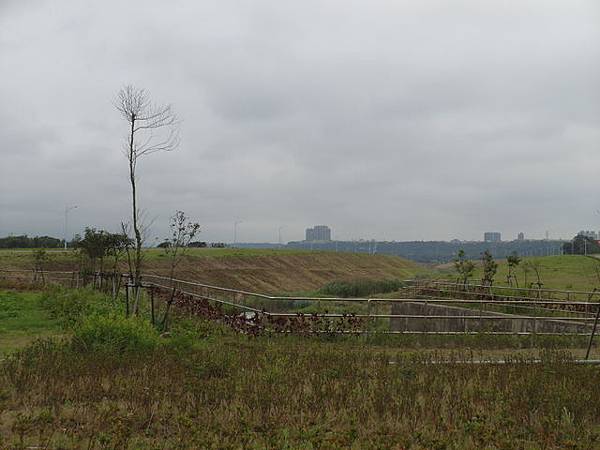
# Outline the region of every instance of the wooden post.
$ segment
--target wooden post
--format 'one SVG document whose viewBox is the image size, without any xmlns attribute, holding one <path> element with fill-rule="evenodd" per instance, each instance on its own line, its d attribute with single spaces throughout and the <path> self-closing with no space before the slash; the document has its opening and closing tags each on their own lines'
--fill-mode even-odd
<svg viewBox="0 0 600 450">
<path fill-rule="evenodd" d="M 126 317 L 129 317 L 129 284 L 127 284 L 126 287 L 125 293 L 126 311 Z"/>
<path fill-rule="evenodd" d="M 482 321 L 484 303 L 480 303 L 480 307 L 479 312 L 480 312 L 479 317 L 479 332 L 481 333 L 483 330 L 484 329 L 483 324 L 483 319 Z"/>
<path fill-rule="evenodd" d="M 154 326 L 155 323 L 155 313 L 154 294 L 154 290 L 151 286 L 149 290 L 150 291 L 151 311 L 151 321 Z"/>
<path fill-rule="evenodd" d="M 589 359 L 589 355 L 591 350 L 591 348 L 596 331 L 599 319 L 600 319 L 600 304 L 598 304 L 597 309 L 597 311 L 592 331 L 588 345 L 585 360 Z"/>
</svg>

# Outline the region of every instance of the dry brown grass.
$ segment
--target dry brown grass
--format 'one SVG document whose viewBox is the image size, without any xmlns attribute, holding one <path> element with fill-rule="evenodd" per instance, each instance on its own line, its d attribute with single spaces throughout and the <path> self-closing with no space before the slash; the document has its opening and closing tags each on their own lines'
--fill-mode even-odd
<svg viewBox="0 0 600 450">
<path fill-rule="evenodd" d="M 367 280 L 400 279 L 412 278 L 424 268 L 417 264 L 401 258 L 391 256 L 325 252 L 262 252 L 235 249 L 235 252 L 225 252 L 220 256 L 211 256 L 206 252 L 193 252 L 182 261 L 178 268 L 177 277 L 205 283 L 266 293 L 289 293 L 315 291 L 330 281 L 363 279 Z M 0 252 L 0 268 L 12 268 L 29 269 L 33 267 L 32 256 L 26 253 Z M 163 252 L 152 249 L 145 261 L 145 272 L 159 274 L 169 274 L 169 263 Z M 78 270 L 77 259 L 72 255 L 57 254 L 52 256 L 47 266 L 47 270 Z"/>
<path fill-rule="evenodd" d="M 58 290 L 45 295 L 44 305 L 74 336 L 61 341 L 38 341 L 0 363 L 0 449 L 21 449 L 32 447 L 55 449 L 237 449 L 241 448 L 308 449 L 514 449 L 587 449 L 600 447 L 600 369 L 596 366 L 576 364 L 568 353 L 550 349 L 534 355 L 543 361 L 534 363 L 529 356 L 514 356 L 505 364 L 472 364 L 467 362 L 482 357 L 476 352 L 414 350 L 436 342 L 410 341 L 413 350 L 404 350 L 359 337 L 246 336 L 214 322 L 176 315 L 170 335 L 161 337 L 146 321 L 123 318 L 121 305 L 90 291 Z M 478 342 L 483 349 L 489 341 Z"/>
<path fill-rule="evenodd" d="M 350 356 L 344 345 L 306 340 L 250 340 L 223 336 L 219 339 L 206 338 L 193 347 L 170 345 L 135 357 L 83 354 L 53 344 L 39 344 L 4 365 L 0 378 L 2 389 L 1 415 L 3 448 L 50 443 L 49 448 L 159 449 L 190 448 L 441 448 L 472 449 L 489 448 L 595 448 L 599 442 L 598 426 L 600 417 L 599 371 L 595 367 L 576 365 L 556 354 L 547 354 L 545 364 L 532 364 L 520 359 L 506 365 L 431 364 L 441 356 L 385 352 L 371 353 L 368 348 L 354 349 Z"/>
</svg>

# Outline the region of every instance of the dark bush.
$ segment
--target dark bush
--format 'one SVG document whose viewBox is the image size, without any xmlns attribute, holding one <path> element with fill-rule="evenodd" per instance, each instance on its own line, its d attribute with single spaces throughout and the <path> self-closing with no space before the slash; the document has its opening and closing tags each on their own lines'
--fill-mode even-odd
<svg viewBox="0 0 600 450">
<path fill-rule="evenodd" d="M 322 287 L 319 291 L 320 294 L 329 295 L 347 298 L 352 297 L 364 297 L 369 295 L 393 292 L 404 286 L 404 283 L 400 280 L 366 280 L 344 281 L 337 281 L 331 282 Z"/>
</svg>

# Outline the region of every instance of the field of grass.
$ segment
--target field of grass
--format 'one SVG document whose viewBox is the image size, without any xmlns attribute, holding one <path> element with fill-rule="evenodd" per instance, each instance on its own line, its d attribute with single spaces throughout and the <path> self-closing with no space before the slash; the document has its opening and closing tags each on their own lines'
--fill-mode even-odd
<svg viewBox="0 0 600 450">
<path fill-rule="evenodd" d="M 18 293 L 13 291 L 0 291 L 0 355 L 4 354 L 26 345 L 36 339 L 44 337 L 59 336 L 62 331 L 56 319 L 52 318 L 42 303 L 42 294 L 35 292 Z"/>
<path fill-rule="evenodd" d="M 299 249 L 251 249 L 229 248 L 188 248 L 185 253 L 191 258 L 211 258 L 234 257 L 250 257 L 282 255 L 297 255 L 323 252 L 314 251 Z M 0 249 L 0 266 L 9 264 L 18 265 L 31 265 L 33 262 L 33 255 L 36 249 Z M 67 250 L 59 249 L 45 249 L 52 260 L 59 263 L 77 263 L 77 253 L 71 249 Z M 148 248 L 144 250 L 144 258 L 149 261 L 165 258 L 166 256 L 164 249 L 154 248 Z"/>
<path fill-rule="evenodd" d="M 229 248 L 191 248 L 186 250 L 186 254 L 191 257 L 252 257 L 263 256 L 286 255 L 300 255 L 320 253 L 327 253 L 323 252 L 300 249 L 290 249 L 286 248 L 276 249 Z M 148 259 L 151 259 L 164 257 L 165 253 L 163 249 L 154 248 L 150 249 L 146 249 L 145 253 Z"/>
<path fill-rule="evenodd" d="M 296 264 L 296 269 L 302 269 L 303 265 L 314 264 L 314 274 L 325 274 L 329 268 L 332 276 L 319 285 L 306 280 L 307 286 L 296 286 L 269 292 L 306 292 L 317 289 L 328 281 L 349 280 L 359 278 L 361 269 L 380 269 L 388 277 L 395 270 L 396 278 L 410 278 L 416 276 L 433 276 L 455 281 L 456 277 L 451 264 L 447 264 L 434 271 L 401 258 L 389 256 L 324 252 L 320 252 L 298 249 L 267 249 L 199 248 L 189 250 L 188 256 L 181 270 L 189 276 L 197 276 L 204 272 L 207 281 L 219 281 L 223 271 L 237 270 L 241 279 L 247 274 L 250 281 L 257 276 L 250 270 L 263 271 L 270 270 L 269 277 L 280 277 Z M 600 281 L 594 268 L 600 265 L 600 259 L 590 256 L 564 255 L 532 258 L 524 258 L 516 272 L 520 286 L 536 281 L 535 275 L 531 269 L 526 274 L 524 268 L 526 262 L 538 262 L 541 268 L 541 276 L 544 287 L 559 289 L 590 290 L 600 286 Z M 33 265 L 33 251 L 29 250 L 0 249 L 0 268 L 20 268 L 31 269 Z M 56 270 L 71 270 L 77 268 L 78 260 L 76 253 L 72 251 L 48 250 L 50 256 L 49 269 Z M 162 272 L 167 265 L 165 253 L 162 249 L 145 249 L 145 259 L 151 271 Z M 502 285 L 506 284 L 507 269 L 506 260 L 498 260 L 498 272 L 495 278 L 496 284 Z M 478 262 L 472 281 L 476 282 L 482 278 L 480 263 Z M 228 276 L 223 281 L 233 281 Z M 378 279 L 387 278 L 380 275 Z"/>
<path fill-rule="evenodd" d="M 526 275 L 524 269 L 526 262 L 538 263 L 540 267 L 541 279 L 545 288 L 575 290 L 591 290 L 595 288 L 600 288 L 600 280 L 596 274 L 595 267 L 600 267 L 600 260 L 591 256 L 571 255 L 564 255 L 560 256 L 554 256 L 527 258 L 523 258 L 516 271 L 519 283 L 521 287 L 537 281 L 535 274 L 530 268 Z M 498 271 L 494 281 L 496 285 L 507 285 L 506 279 L 508 270 L 506 260 L 498 260 Z M 456 280 L 456 275 L 450 265 L 446 265 L 443 269 L 438 272 L 439 276 L 449 280 Z M 479 261 L 471 282 L 478 282 L 482 277 L 481 265 Z"/>
<path fill-rule="evenodd" d="M 105 449 L 188 449 L 192 448 L 363 449 L 513 449 L 597 448 L 600 443 L 600 370 L 595 366 L 574 364 L 569 353 L 548 349 L 534 354 L 544 361 L 538 364 L 518 353 L 505 364 L 471 364 L 463 362 L 484 357 L 477 350 L 414 350 L 428 343 L 414 341 L 405 348 L 382 341 L 351 337 L 247 336 L 216 323 L 177 315 L 170 333 L 162 336 L 143 319 L 124 319 L 122 304 L 91 291 L 54 290 L 42 293 L 2 293 L 3 297 L 26 301 L 38 297 L 35 309 L 42 308 L 45 315 L 38 316 L 43 323 L 49 316 L 65 333 L 64 339 L 39 341 L 0 361 L 0 448 Z"/>
</svg>

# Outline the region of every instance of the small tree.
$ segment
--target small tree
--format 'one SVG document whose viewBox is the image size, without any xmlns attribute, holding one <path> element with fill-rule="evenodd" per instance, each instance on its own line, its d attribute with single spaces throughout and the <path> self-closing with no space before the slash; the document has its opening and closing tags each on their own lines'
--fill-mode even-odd
<svg viewBox="0 0 600 450">
<path fill-rule="evenodd" d="M 86 260 L 84 271 L 95 272 L 98 270 L 103 271 L 104 259 L 108 252 L 109 238 L 109 233 L 103 230 L 98 230 L 92 227 L 86 227 L 84 233 L 84 237 L 76 236 L 74 240 L 74 246 Z"/>
<path fill-rule="evenodd" d="M 457 256 L 454 261 L 454 266 L 458 276 L 458 282 L 462 283 L 463 287 L 466 288 L 468 281 L 473 274 L 475 267 L 474 263 L 470 260 L 466 259 L 465 253 L 463 249 L 460 249 Z"/>
<path fill-rule="evenodd" d="M 115 273 L 120 273 L 119 263 L 121 259 L 126 252 L 128 248 L 133 244 L 132 239 L 128 237 L 128 235 L 124 233 L 109 233 L 107 236 L 107 247 L 106 256 L 111 257 L 112 259 L 112 271 Z"/>
<path fill-rule="evenodd" d="M 49 260 L 49 256 L 45 249 L 39 249 L 34 251 L 34 282 L 38 280 L 38 276 L 40 280 L 41 278 L 42 283 L 45 283 L 45 278 L 44 273 L 46 264 Z"/>
<path fill-rule="evenodd" d="M 532 271 L 535 275 L 536 281 L 531 283 L 530 287 L 536 286 L 538 290 L 538 296 L 540 295 L 540 291 L 543 287 L 543 283 L 541 277 L 541 269 L 542 269 L 540 261 L 535 259 L 525 261 L 524 267 L 525 265 L 529 270 L 527 271 Z"/>
<path fill-rule="evenodd" d="M 140 220 L 140 212 L 137 200 L 136 170 L 139 159 L 156 152 L 174 150 L 179 146 L 178 120 L 170 105 L 156 105 L 151 102 L 149 94 L 144 90 L 129 85 L 124 87 L 119 92 L 114 105 L 128 124 L 128 132 L 124 147 L 124 153 L 128 160 L 129 174 L 132 196 L 132 225 L 135 242 L 135 251 L 134 256 L 130 258 L 131 266 L 130 274 L 133 282 L 136 301 L 135 314 L 139 298 L 138 289 L 141 282 L 143 236 Z"/>
<path fill-rule="evenodd" d="M 489 250 L 486 250 L 482 256 L 482 264 L 483 270 L 482 285 L 491 287 L 493 285 L 495 274 L 496 276 L 498 266 Z"/>
<path fill-rule="evenodd" d="M 528 274 L 531 272 L 529 264 L 527 261 L 524 261 L 522 265 L 523 276 L 524 280 L 524 288 L 528 288 L 529 287 L 528 282 Z"/>
<path fill-rule="evenodd" d="M 84 233 L 84 237 L 77 236 L 74 241 L 75 247 L 79 250 L 82 257 L 85 258 L 85 265 L 82 263 L 82 272 L 93 273 L 95 280 L 97 272 L 104 273 L 105 268 L 104 263 L 106 258 L 112 258 L 113 295 L 115 298 L 121 284 L 116 282 L 116 278 L 120 279 L 119 262 L 121 257 L 131 243 L 131 239 L 126 234 L 112 233 L 103 230 L 87 227 Z"/>
<path fill-rule="evenodd" d="M 516 269 L 521 262 L 521 260 L 515 251 L 512 254 L 507 257 L 507 264 L 508 268 L 507 279 L 507 284 L 512 287 L 514 282 L 517 288 L 519 287 L 517 278 L 516 273 Z"/>
<path fill-rule="evenodd" d="M 189 245 L 200 231 L 200 224 L 190 221 L 183 211 L 178 211 L 170 218 L 170 228 L 171 234 L 170 238 L 164 241 L 167 245 L 163 247 L 165 252 L 169 259 L 169 279 L 171 280 L 172 288 L 171 293 L 167 301 L 163 317 L 161 321 L 161 326 L 163 330 L 167 330 L 168 326 L 168 320 L 170 309 L 174 299 L 176 290 L 174 281 L 176 269 L 179 264 L 187 252 Z"/>
<path fill-rule="evenodd" d="M 112 279 L 112 295 L 115 300 L 119 291 L 120 291 L 122 279 L 122 272 L 119 264 L 122 257 L 127 253 L 133 242 L 127 233 L 116 233 L 108 235 L 108 241 L 107 256 L 112 258 L 112 274 L 110 274 Z"/>
</svg>

